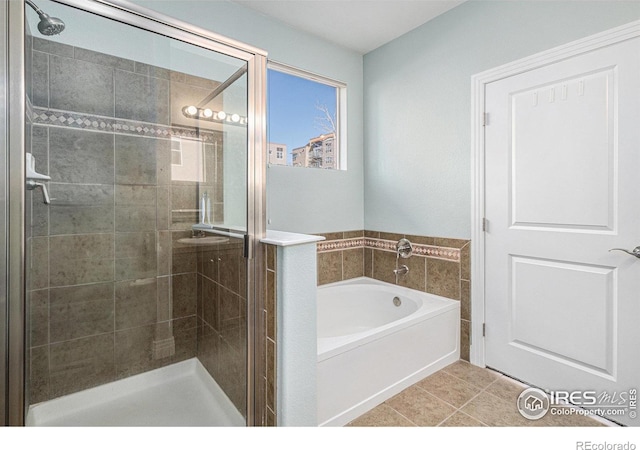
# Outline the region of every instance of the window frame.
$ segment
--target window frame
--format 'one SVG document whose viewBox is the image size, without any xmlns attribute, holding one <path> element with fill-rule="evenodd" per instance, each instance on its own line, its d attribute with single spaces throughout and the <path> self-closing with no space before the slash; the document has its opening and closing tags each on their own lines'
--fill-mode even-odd
<svg viewBox="0 0 640 450">
<path fill-rule="evenodd" d="M 347 171 L 347 84 L 332 78 L 272 60 L 268 60 L 267 65 L 267 77 L 270 69 L 276 71 L 330 86 L 336 88 L 336 124 L 337 128 L 333 147 L 332 156 L 335 157 L 335 153 L 338 152 L 337 167 L 333 170 L 342 171 Z M 267 110 L 267 115 L 266 122 L 268 131 L 270 118 Z M 283 165 L 283 167 L 302 167 L 300 166 L 295 166 L 292 161 L 291 165 Z M 267 87 L 267 97 L 269 94 Z"/>
</svg>

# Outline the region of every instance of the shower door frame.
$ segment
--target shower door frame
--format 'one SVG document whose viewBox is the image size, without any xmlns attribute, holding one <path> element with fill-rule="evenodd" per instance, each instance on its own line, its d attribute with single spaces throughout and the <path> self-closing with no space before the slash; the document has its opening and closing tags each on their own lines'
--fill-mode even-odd
<svg viewBox="0 0 640 450">
<path fill-rule="evenodd" d="M 266 233 L 265 194 L 266 167 L 263 156 L 266 145 L 266 74 L 267 52 L 204 29 L 122 0 L 52 0 L 58 3 L 155 33 L 245 61 L 247 65 L 247 103 L 249 120 L 247 127 L 247 243 L 246 254 L 247 268 L 247 426 L 262 425 L 265 396 L 264 388 L 259 381 L 263 371 L 264 335 L 260 312 L 263 307 L 263 289 L 261 240 Z M 7 416 L 3 424 L 23 426 L 27 409 L 26 380 L 27 367 L 26 348 L 27 324 L 25 294 L 26 255 L 25 250 L 25 137 L 26 89 L 25 46 L 25 0 L 9 0 L 7 8 L 8 71 L 7 120 L 8 125 L 7 172 L 8 181 L 7 202 L 7 321 L 7 346 L 0 349 L 0 356 L 6 363 L 7 391 L 5 397 Z"/>
<path fill-rule="evenodd" d="M 0 243 L 0 375 L 0 424 L 5 424 L 7 420 L 7 369 L 7 348 L 8 334 L 7 327 L 2 328 L 2 324 L 7 323 L 7 231 L 7 223 L 8 219 L 6 207 L 8 174 L 7 165 L 7 157 L 8 141 L 7 137 L 8 121 L 8 66 L 7 61 L 8 15 L 8 5 L 4 1 L 0 7 L 0 130 L 0 136 L 2 136 L 0 143 L 0 197 L 2 201 L 0 209 L 0 236 L 5 237 Z"/>
</svg>

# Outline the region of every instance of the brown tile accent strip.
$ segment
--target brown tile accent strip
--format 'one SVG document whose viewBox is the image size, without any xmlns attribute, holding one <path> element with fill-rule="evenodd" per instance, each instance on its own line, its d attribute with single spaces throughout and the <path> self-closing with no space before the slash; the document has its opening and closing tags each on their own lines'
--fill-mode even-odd
<svg viewBox="0 0 640 450">
<path fill-rule="evenodd" d="M 342 250 L 356 248 L 365 246 L 365 239 L 361 238 L 356 238 L 354 239 L 342 239 L 322 241 L 317 244 L 317 251 L 321 253 L 324 252 Z"/>
</svg>

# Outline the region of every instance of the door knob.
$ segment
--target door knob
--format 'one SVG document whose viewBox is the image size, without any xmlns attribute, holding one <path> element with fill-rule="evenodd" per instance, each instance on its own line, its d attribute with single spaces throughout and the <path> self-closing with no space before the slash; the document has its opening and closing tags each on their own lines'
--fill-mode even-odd
<svg viewBox="0 0 640 450">
<path fill-rule="evenodd" d="M 608 251 L 621 251 L 626 253 L 630 255 L 640 259 L 640 246 L 638 246 L 633 249 L 634 250 L 629 251 L 625 249 L 617 248 L 613 248 Z"/>
</svg>

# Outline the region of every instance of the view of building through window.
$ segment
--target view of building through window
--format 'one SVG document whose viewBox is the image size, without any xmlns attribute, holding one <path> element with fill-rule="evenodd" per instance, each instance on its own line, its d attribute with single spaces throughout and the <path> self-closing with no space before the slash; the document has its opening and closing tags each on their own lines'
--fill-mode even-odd
<svg viewBox="0 0 640 450">
<path fill-rule="evenodd" d="M 340 87 L 324 83 L 305 77 L 303 72 L 298 75 L 269 68 L 268 73 L 268 150 L 267 160 L 269 164 L 330 169 L 340 169 L 340 152 L 338 122 Z"/>
</svg>

